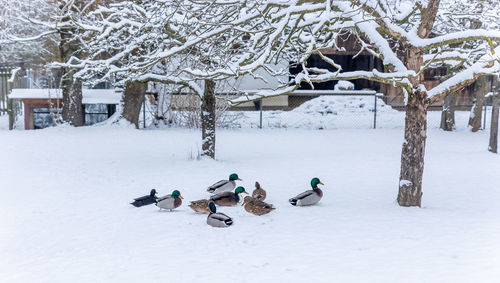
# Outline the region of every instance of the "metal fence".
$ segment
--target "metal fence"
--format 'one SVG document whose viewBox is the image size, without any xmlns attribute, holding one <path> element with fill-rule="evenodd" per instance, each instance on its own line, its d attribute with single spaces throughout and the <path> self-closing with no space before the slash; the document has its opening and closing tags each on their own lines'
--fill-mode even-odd
<svg viewBox="0 0 500 283">
<path fill-rule="evenodd" d="M 303 91 L 292 94 L 273 97 L 244 103 L 234 107 L 227 108 L 227 101 L 236 97 L 218 96 L 217 127 L 222 128 L 303 129 L 366 129 L 389 128 L 404 128 L 405 120 L 404 96 L 398 96 L 390 97 L 374 91 L 318 91 L 314 93 Z M 195 128 L 200 126 L 199 98 L 194 95 L 185 95 L 177 97 L 169 98 L 169 104 L 165 106 L 166 111 L 158 112 L 158 105 L 151 104 L 147 99 L 140 116 L 141 127 L 147 127 L 154 123 L 162 123 L 173 126 Z M 459 102 L 455 113 L 457 129 L 467 127 L 473 98 L 462 98 Z M 442 104 L 437 103 L 428 112 L 428 128 L 440 129 Z M 487 99 L 482 113 L 483 127 L 488 127 L 491 101 Z M 161 116 L 161 120 L 155 120 L 154 116 Z"/>
<path fill-rule="evenodd" d="M 266 103 L 268 99 L 263 99 L 255 103 L 258 113 L 258 128 L 308 128 L 317 129 L 340 128 L 377 128 L 377 116 L 380 106 L 379 100 L 382 94 L 371 91 L 316 91 L 314 94 L 309 91 L 297 91 L 296 93 L 284 97 L 286 104 L 280 108 L 272 110 L 277 107 L 275 102 L 273 108 L 265 105 L 273 105 L 273 103 Z M 247 114 L 251 120 L 252 115 Z"/>
</svg>

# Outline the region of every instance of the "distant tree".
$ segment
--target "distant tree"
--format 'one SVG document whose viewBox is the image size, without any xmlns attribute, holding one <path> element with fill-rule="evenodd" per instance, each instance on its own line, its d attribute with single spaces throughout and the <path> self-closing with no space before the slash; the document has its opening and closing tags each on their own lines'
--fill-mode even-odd
<svg viewBox="0 0 500 283">
<path fill-rule="evenodd" d="M 455 109 L 457 97 L 457 93 L 456 92 L 448 94 L 444 97 L 442 114 L 441 117 L 441 121 L 440 128 L 446 131 L 453 131 L 455 128 Z"/>
</svg>

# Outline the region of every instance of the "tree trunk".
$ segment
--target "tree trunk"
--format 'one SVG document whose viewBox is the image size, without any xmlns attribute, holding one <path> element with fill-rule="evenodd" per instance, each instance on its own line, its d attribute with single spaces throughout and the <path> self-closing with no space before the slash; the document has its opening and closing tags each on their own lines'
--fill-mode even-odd
<svg viewBox="0 0 500 283">
<path fill-rule="evenodd" d="M 446 131 L 453 131 L 455 127 L 455 107 L 457 98 L 457 94 L 455 93 L 451 93 L 445 97 L 443 107 L 441 119 L 441 123 L 440 128 Z"/>
<path fill-rule="evenodd" d="M 472 132 L 477 132 L 481 127 L 482 114 L 482 110 L 484 103 L 486 91 L 487 83 L 487 76 L 482 76 L 476 80 L 474 88 L 474 94 L 475 96 L 471 110 L 469 122 L 469 126 L 473 127 L 471 128 Z"/>
<path fill-rule="evenodd" d="M 491 98 L 493 99 L 492 106 L 493 106 L 491 120 L 490 136 L 489 145 L 489 151 L 494 152 L 492 153 L 497 153 L 498 139 L 498 128 L 499 118 L 500 98 L 499 79 L 495 77 L 495 95 Z"/>
<path fill-rule="evenodd" d="M 79 79 L 74 79 L 74 70 L 67 68 L 62 68 L 62 72 L 61 85 L 63 98 L 62 101 L 62 118 L 64 122 L 68 122 L 70 125 L 77 126 L 84 126 L 84 110 L 82 102 L 82 81 Z M 62 62 L 67 62 L 72 56 L 76 56 L 80 46 L 77 40 L 72 40 L 73 35 L 77 32 L 75 28 L 61 28 L 59 32 L 61 39 L 59 46 L 60 53 Z M 69 18 L 65 20 L 70 20 Z"/>
<path fill-rule="evenodd" d="M 215 86 L 215 82 L 212 80 L 205 80 L 204 94 L 202 99 L 201 112 L 202 136 L 202 155 L 215 159 L 215 141 L 216 107 Z"/>
<path fill-rule="evenodd" d="M 417 91 L 410 96 L 406 109 L 405 130 L 405 141 L 403 144 L 401 158 L 401 167 L 399 187 L 399 191 L 397 199 L 400 206 L 421 206 L 422 192 L 422 180 L 424 164 L 425 145 L 426 141 L 427 119 L 427 108 L 425 94 Z"/>
<path fill-rule="evenodd" d="M 63 96 L 62 103 L 62 118 L 64 122 L 68 122 L 70 125 L 77 126 L 84 126 L 84 110 L 82 102 L 82 83 L 80 79 L 74 79 L 72 71 L 64 70 L 65 73 L 62 79 L 61 84 L 62 92 Z"/>
<path fill-rule="evenodd" d="M 122 99 L 122 117 L 131 123 L 135 125 L 136 128 L 139 128 L 139 117 L 142 105 L 144 101 L 145 95 L 147 88 L 147 83 L 131 82 L 127 82 L 124 91 Z"/>
</svg>

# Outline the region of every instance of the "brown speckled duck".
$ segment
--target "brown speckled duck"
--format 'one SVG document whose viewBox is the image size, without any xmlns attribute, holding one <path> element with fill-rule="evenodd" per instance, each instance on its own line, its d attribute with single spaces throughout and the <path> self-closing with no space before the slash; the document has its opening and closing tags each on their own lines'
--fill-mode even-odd
<svg viewBox="0 0 500 283">
<path fill-rule="evenodd" d="M 252 193 L 252 197 L 259 200 L 265 200 L 266 196 L 266 191 L 260 186 L 259 182 L 255 182 L 255 186 L 256 188 Z"/>
<path fill-rule="evenodd" d="M 242 186 L 235 188 L 235 192 L 223 192 L 212 196 L 210 199 L 212 201 L 217 205 L 222 206 L 234 206 L 238 204 L 240 200 L 240 194 L 243 193 L 248 194 Z"/>
<path fill-rule="evenodd" d="M 260 200 L 254 198 L 249 196 L 248 196 L 244 198 L 244 201 L 242 205 L 243 205 L 246 211 L 252 214 L 260 216 L 268 213 L 275 209 L 272 205 Z"/>
<path fill-rule="evenodd" d="M 188 206 L 196 212 L 201 213 L 210 213 L 209 202 L 209 200 L 205 199 L 201 199 L 203 200 L 191 201 L 191 204 Z"/>
</svg>

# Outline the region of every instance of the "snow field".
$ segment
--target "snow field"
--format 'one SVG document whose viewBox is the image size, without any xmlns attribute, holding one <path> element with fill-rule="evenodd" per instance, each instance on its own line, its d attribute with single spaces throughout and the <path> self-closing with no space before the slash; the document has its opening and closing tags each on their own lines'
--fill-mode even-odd
<svg viewBox="0 0 500 283">
<path fill-rule="evenodd" d="M 500 273 L 499 215 L 500 156 L 486 152 L 487 132 L 472 134 L 465 130 L 449 133 L 430 129 L 426 155 L 423 208 L 400 208 L 395 202 L 398 182 L 402 129 L 312 131 L 308 130 L 220 130 L 217 136 L 217 161 L 189 159 L 200 144 L 199 132 L 179 129 L 159 130 L 136 130 L 110 127 L 87 127 L 78 129 L 60 127 L 36 131 L 0 131 L 0 177 L 3 181 L 0 193 L 0 282 L 188 282 L 214 280 L 222 282 L 266 282 L 280 280 L 292 282 L 494 282 Z M 189 201 L 209 197 L 205 187 L 235 171 L 244 181 L 238 183 L 252 192 L 254 182 L 259 181 L 268 194 L 268 202 L 276 206 L 277 210 L 260 217 L 249 214 L 241 207 L 220 207 L 219 211 L 233 217 L 235 224 L 227 229 L 212 228 L 205 223 L 206 215 L 195 214 L 187 205 Z M 179 188 L 185 199 L 183 205 L 173 212 L 159 212 L 155 205 L 136 209 L 128 203 L 134 198 L 147 193 L 155 187 L 161 196 Z M 318 206 L 294 207 L 288 204 L 289 198 L 309 188 L 309 181 L 314 175 L 322 179 L 325 195 Z"/>
</svg>

